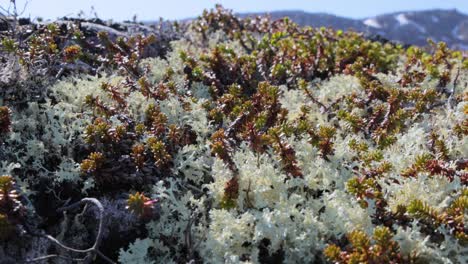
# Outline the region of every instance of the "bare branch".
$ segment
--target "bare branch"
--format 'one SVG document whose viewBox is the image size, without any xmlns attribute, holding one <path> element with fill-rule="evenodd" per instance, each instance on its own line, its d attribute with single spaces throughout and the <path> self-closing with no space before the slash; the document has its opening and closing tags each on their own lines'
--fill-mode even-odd
<svg viewBox="0 0 468 264">
<path fill-rule="evenodd" d="M 188 221 L 186 229 L 184 232 L 185 234 L 185 242 L 188 252 L 189 257 L 192 258 L 193 254 L 193 246 L 192 248 L 193 242 L 191 228 L 191 227 L 193 223 L 193 215 L 191 215 Z"/>
<path fill-rule="evenodd" d="M 320 108 L 321 113 L 329 113 L 329 112 L 334 106 L 342 101 L 345 97 L 346 96 L 342 96 L 338 98 L 328 106 L 321 102 L 311 93 L 307 87 L 301 90 L 303 90 L 308 98 L 314 103 L 318 105 Z M 314 85 L 318 88 L 321 88 L 316 84 Z"/>
<path fill-rule="evenodd" d="M 85 260 L 83 257 L 83 259 L 79 258 L 73 258 L 59 255 L 53 254 L 49 255 L 39 257 L 26 261 L 26 263 L 28 263 L 42 261 L 54 258 L 57 258 L 67 260 L 76 261 L 81 262 Z"/>
<path fill-rule="evenodd" d="M 68 251 L 76 253 L 86 253 L 87 255 L 84 259 L 74 259 L 58 255 L 50 255 L 27 260 L 26 263 L 30 263 L 52 258 L 64 258 L 71 259 L 77 261 L 84 261 L 87 259 L 92 258 L 96 255 L 100 256 L 104 260 L 109 263 L 114 264 L 115 262 L 100 252 L 98 248 L 101 244 L 103 231 L 103 222 L 104 208 L 100 202 L 95 198 L 85 198 L 80 201 L 70 205 L 58 209 L 57 212 L 62 212 L 72 210 L 77 208 L 83 205 L 92 204 L 98 208 L 99 212 L 99 217 L 98 232 L 93 246 L 87 249 L 77 249 L 66 246 L 55 238 L 49 235 L 44 234 L 40 235 L 48 239 L 61 248 Z"/>
<path fill-rule="evenodd" d="M 456 88 L 457 86 L 460 73 L 460 67 L 458 67 L 457 70 L 455 78 L 454 78 L 452 91 L 451 91 L 447 101 L 448 105 L 449 108 L 453 108 L 452 101 L 453 103 L 455 92 L 456 92 Z"/>
<path fill-rule="evenodd" d="M 23 8 L 21 11 L 20 13 L 19 11 L 19 16 L 22 16 L 26 10 L 28 5 L 29 5 L 30 0 L 26 0 L 28 1 L 25 1 Z"/>
<path fill-rule="evenodd" d="M 307 97 L 314 103 L 320 106 L 321 110 L 324 112 L 326 112 L 328 108 L 321 102 L 313 96 L 311 92 L 309 91 L 307 87 L 304 87 L 303 91 L 304 91 Z"/>
</svg>

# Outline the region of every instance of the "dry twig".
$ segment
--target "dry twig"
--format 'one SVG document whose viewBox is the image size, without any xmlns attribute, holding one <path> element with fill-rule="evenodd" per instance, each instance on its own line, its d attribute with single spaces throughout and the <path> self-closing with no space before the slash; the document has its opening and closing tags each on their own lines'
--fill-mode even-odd
<svg viewBox="0 0 468 264">
<path fill-rule="evenodd" d="M 94 244 L 90 248 L 86 249 L 77 249 L 66 246 L 51 235 L 43 234 L 41 236 L 48 239 L 61 248 L 69 252 L 87 254 L 83 259 L 78 259 L 54 254 L 31 259 L 25 261 L 26 263 L 30 263 L 34 262 L 41 261 L 53 258 L 59 258 L 76 261 L 85 261 L 94 259 L 96 255 L 100 256 L 104 260 L 109 263 L 116 263 L 106 256 L 98 249 L 102 241 L 103 221 L 104 208 L 102 204 L 95 198 L 85 198 L 80 201 L 68 206 L 63 207 L 58 209 L 57 212 L 62 212 L 72 210 L 77 208 L 84 204 L 84 205 L 91 204 L 95 205 L 99 211 L 99 217 L 98 232 Z"/>
</svg>

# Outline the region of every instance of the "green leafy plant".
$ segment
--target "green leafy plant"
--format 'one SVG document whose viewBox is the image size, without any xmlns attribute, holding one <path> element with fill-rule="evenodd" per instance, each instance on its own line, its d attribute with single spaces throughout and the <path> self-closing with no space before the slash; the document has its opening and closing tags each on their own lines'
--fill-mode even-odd
<svg viewBox="0 0 468 264">
<path fill-rule="evenodd" d="M 363 231 L 357 230 L 353 231 L 346 236 L 350 244 L 349 248 L 342 250 L 339 246 L 332 244 L 327 246 L 324 251 L 325 256 L 331 261 L 338 263 L 413 263 L 414 261 L 407 256 L 403 256 L 400 252 L 400 248 L 397 242 L 393 241 L 393 233 L 386 227 L 379 227 L 374 230 L 372 238 L 368 237 Z"/>
<path fill-rule="evenodd" d="M 156 200 L 152 200 L 147 197 L 142 193 L 137 192 L 134 194 L 130 194 L 128 199 L 127 202 L 127 209 L 141 218 L 146 218 L 146 219 L 150 218 L 152 214 L 154 209 L 154 204 L 158 201 Z"/>
<path fill-rule="evenodd" d="M 433 208 L 420 200 L 413 200 L 407 207 L 407 211 L 410 215 L 423 221 L 433 229 L 433 230 L 442 225 L 447 226 L 454 237 L 456 237 L 461 243 L 466 244 L 468 241 L 468 235 L 466 230 L 464 218 L 465 216 L 465 212 L 468 207 L 468 190 L 465 188 L 460 196 L 456 198 L 446 210 L 440 211 Z"/>
</svg>

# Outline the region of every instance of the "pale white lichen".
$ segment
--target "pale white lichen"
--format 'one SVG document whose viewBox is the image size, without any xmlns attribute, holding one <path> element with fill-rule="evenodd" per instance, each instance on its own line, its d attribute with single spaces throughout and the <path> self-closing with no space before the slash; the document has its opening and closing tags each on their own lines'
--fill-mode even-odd
<svg viewBox="0 0 468 264">
<path fill-rule="evenodd" d="M 339 236 L 347 233 L 351 230 L 362 230 L 370 235 L 373 231 L 373 227 L 369 213 L 358 204 L 355 199 L 353 199 L 346 193 L 336 189 L 334 192 L 325 195 L 323 199 L 325 207 L 325 211 L 322 216 L 330 232 L 336 236 Z"/>
<path fill-rule="evenodd" d="M 440 209 L 446 208 L 451 201 L 452 195 L 462 188 L 458 177 L 452 183 L 445 177 L 441 176 L 439 177 L 435 176 L 431 177 L 426 174 L 419 174 L 417 178 L 407 178 L 396 176 L 393 177 L 398 180 L 400 184 L 391 184 L 384 179 L 379 180 L 379 182 L 382 187 L 387 199 L 388 203 L 390 209 L 396 212 L 399 205 L 406 206 L 413 201 L 417 199 L 435 208 Z"/>
<path fill-rule="evenodd" d="M 147 254 L 149 249 L 152 245 L 153 241 L 147 238 L 142 240 L 140 239 L 135 240 L 135 242 L 130 245 L 129 246 L 128 250 L 125 250 L 121 249 L 119 255 L 119 262 L 121 263 L 144 264 L 152 264 L 156 263 L 155 261 L 151 260 L 150 259 Z"/>
<path fill-rule="evenodd" d="M 212 222 L 207 231 L 206 240 L 203 244 L 204 248 L 203 252 L 206 260 L 210 263 L 232 262 L 236 258 L 238 262 L 241 255 L 250 253 L 249 247 L 245 246 L 252 242 L 254 230 L 255 218 L 247 212 L 238 216 L 234 211 L 218 210 L 214 209 L 210 211 L 210 218 Z"/>
</svg>

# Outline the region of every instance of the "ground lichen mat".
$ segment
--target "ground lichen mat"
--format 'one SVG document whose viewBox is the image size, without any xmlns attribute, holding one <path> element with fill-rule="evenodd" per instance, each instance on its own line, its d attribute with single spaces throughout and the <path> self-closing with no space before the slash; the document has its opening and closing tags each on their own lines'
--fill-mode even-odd
<svg viewBox="0 0 468 264">
<path fill-rule="evenodd" d="M 189 22 L 159 24 L 152 28 L 137 24 L 108 25 L 103 22 L 73 19 L 19 26 L 15 34 L 3 33 L 1 49 L 0 134 L 0 263 L 73 263 L 77 260 L 90 263 L 466 263 L 468 258 L 467 210 L 468 206 L 468 61 L 462 52 L 451 50 L 443 43 L 429 42 L 427 47 L 405 47 L 385 40 L 373 41 L 359 33 L 322 28 L 300 27 L 286 18 L 274 21 L 265 17 L 238 18 L 228 10 L 218 7 Z"/>
</svg>

